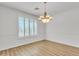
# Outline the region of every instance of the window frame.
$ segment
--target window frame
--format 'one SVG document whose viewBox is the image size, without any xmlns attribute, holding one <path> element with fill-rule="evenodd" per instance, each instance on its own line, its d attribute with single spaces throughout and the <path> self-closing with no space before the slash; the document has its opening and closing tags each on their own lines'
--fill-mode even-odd
<svg viewBox="0 0 79 59">
<path fill-rule="evenodd" d="M 18 23 L 19 21 L 19 17 L 23 17 L 24 19 L 24 36 L 22 37 L 19 36 L 19 22 L 18 25 L 18 36 L 19 38 L 32 37 L 37 36 L 37 23 L 36 19 L 31 18 L 27 18 L 23 16 L 19 16 L 18 19 Z M 25 35 L 26 31 L 25 28 L 26 30 L 25 25 L 25 21 L 26 19 L 30 20 L 28 22 L 29 26 L 28 24 L 29 32 L 28 36 Z M 33 22 L 33 35 L 31 35 L 31 33 L 30 28 L 31 30 L 30 25 L 31 21 L 34 21 Z M 35 26 L 35 22 L 36 24 L 36 29 Z M 31 20 L 31 19 L 32 19 L 33 20 Z M 36 30 L 36 31 L 35 32 L 35 30 Z"/>
</svg>

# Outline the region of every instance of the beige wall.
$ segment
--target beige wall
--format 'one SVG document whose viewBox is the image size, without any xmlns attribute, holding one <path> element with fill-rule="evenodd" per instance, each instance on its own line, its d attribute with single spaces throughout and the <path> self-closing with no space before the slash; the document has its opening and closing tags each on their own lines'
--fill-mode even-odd
<svg viewBox="0 0 79 59">
<path fill-rule="evenodd" d="M 22 12 L 18 10 L 12 9 L 4 6 L 0 6 L 0 50 L 3 50 L 9 48 L 15 47 L 21 45 L 30 43 L 41 40 L 45 39 L 45 24 L 42 23 L 38 21 L 38 25 L 37 23 L 38 27 L 38 31 L 37 29 L 38 33 L 38 35 L 34 37 L 30 37 L 26 38 L 28 37 L 21 39 L 19 39 L 18 34 L 18 30 L 17 32 L 18 28 L 18 17 L 21 16 L 22 16 L 35 19 L 38 20 L 37 17 L 30 15 L 29 15 L 26 13 Z"/>
<path fill-rule="evenodd" d="M 69 10 L 56 15 L 54 15 L 54 19 L 50 22 L 47 24 L 47 39 L 53 41 L 66 44 L 74 46 L 79 47 L 79 8 L 74 8 L 76 9 Z"/>
</svg>

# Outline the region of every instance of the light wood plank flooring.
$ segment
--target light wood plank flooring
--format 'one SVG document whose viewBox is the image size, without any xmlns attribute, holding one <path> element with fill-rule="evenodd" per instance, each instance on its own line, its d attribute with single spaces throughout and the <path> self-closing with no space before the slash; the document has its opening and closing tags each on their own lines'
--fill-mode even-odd
<svg viewBox="0 0 79 59">
<path fill-rule="evenodd" d="M 52 42 L 45 40 L 37 42 L 30 44 L 21 46 L 14 48 L 8 49 L 0 52 L 0 56 L 79 56 L 79 48 L 74 47 L 65 45 L 63 44 Z"/>
</svg>

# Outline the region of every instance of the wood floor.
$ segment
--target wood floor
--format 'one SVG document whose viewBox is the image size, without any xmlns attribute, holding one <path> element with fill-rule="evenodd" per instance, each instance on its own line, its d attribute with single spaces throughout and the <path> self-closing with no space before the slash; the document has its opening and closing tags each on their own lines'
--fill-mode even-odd
<svg viewBox="0 0 79 59">
<path fill-rule="evenodd" d="M 79 48 L 77 48 L 70 46 L 65 45 L 53 42 L 47 41 L 48 40 L 45 40 L 37 42 L 30 44 L 21 46 L 14 48 L 6 50 L 0 52 L 0 56 L 79 56 Z"/>
</svg>

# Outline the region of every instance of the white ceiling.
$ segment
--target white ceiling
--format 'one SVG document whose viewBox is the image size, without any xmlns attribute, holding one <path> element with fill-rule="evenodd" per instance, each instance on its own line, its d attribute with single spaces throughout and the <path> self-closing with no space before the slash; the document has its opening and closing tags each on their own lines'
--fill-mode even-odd
<svg viewBox="0 0 79 59">
<path fill-rule="evenodd" d="M 43 10 L 44 7 L 43 2 L 0 2 L 0 4 L 6 6 L 17 9 L 22 11 L 27 12 L 31 14 L 36 15 L 38 16 L 43 14 L 44 8 Z M 79 8 L 79 3 L 77 2 L 48 2 L 47 4 L 47 8 L 48 14 L 53 15 L 57 14 L 61 12 L 62 12 L 76 8 Z M 36 10 L 33 8 L 37 8 L 35 7 L 41 8 L 38 10 Z"/>
</svg>

